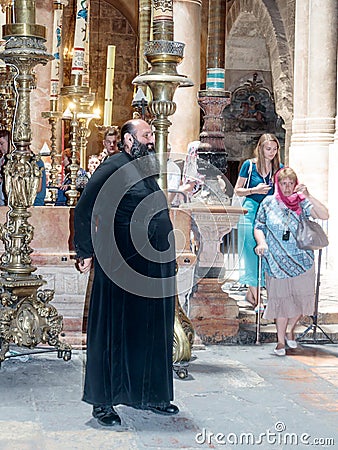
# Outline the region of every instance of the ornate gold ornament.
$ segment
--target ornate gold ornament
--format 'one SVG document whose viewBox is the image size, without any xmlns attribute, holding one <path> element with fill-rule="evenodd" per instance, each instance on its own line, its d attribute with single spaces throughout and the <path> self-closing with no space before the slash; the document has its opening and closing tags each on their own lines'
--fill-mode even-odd
<svg viewBox="0 0 338 450">
<path fill-rule="evenodd" d="M 52 300 L 54 291 L 50 290 L 38 291 L 45 282 L 40 276 L 31 274 L 37 269 L 31 265 L 31 243 L 35 229 L 27 222 L 30 216 L 29 207 L 33 205 L 41 176 L 41 171 L 37 164 L 38 157 L 30 151 L 31 135 L 30 104 L 30 93 L 36 84 L 33 68 L 38 64 L 46 64 L 52 57 L 47 51 L 45 45 L 45 27 L 35 24 L 35 0 L 15 0 L 13 5 L 16 22 L 4 25 L 3 37 L 6 41 L 5 47 L 0 56 L 5 62 L 16 69 L 14 80 L 17 96 L 16 111 L 12 129 L 14 149 L 9 156 L 5 171 L 5 183 L 9 208 L 6 223 L 0 229 L 0 235 L 4 243 L 5 251 L 1 257 L 0 276 L 0 365 L 3 360 L 11 342 L 21 346 L 32 348 L 41 343 L 48 344 L 56 347 L 59 356 L 67 360 L 71 358 L 71 347 L 59 340 L 58 336 L 62 329 L 62 317 L 58 315 L 56 309 L 48 304 Z"/>
<path fill-rule="evenodd" d="M 57 101 L 50 100 L 50 111 L 46 111 L 41 113 L 42 117 L 48 119 L 49 124 L 51 128 L 51 150 L 50 155 L 51 159 L 50 180 L 50 187 L 55 189 L 50 189 L 51 197 L 51 202 L 55 204 L 57 197 L 57 183 L 59 172 L 58 167 L 61 163 L 61 155 L 58 151 L 57 142 L 57 124 L 61 117 L 62 117 L 62 113 L 57 110 Z"/>
<path fill-rule="evenodd" d="M 195 333 L 192 324 L 190 320 L 186 315 L 180 305 L 179 300 L 177 295 L 176 298 L 175 316 L 174 339 L 174 343 L 173 360 L 174 364 L 178 363 L 182 361 L 189 361 L 191 357 L 191 349 L 194 341 Z"/>
<path fill-rule="evenodd" d="M 14 111 L 15 107 L 15 95 L 13 87 L 14 87 L 13 81 L 14 77 L 14 68 L 7 66 L 0 66 L 0 128 L 10 131 L 12 127 Z"/>
<path fill-rule="evenodd" d="M 28 296 L 18 297 L 5 291 L 0 294 L 1 302 L 3 307 L 1 311 L 0 320 L 0 335 L 3 341 L 0 351 L 0 361 L 4 360 L 10 341 L 19 346 L 33 348 L 41 342 L 57 347 L 59 343 L 58 337 L 62 330 L 62 316 L 58 315 L 57 309 L 48 304 L 53 298 L 54 291 L 46 290 L 38 292 L 37 298 L 34 294 Z M 70 359 L 70 349 L 67 349 L 65 359 Z"/>
</svg>

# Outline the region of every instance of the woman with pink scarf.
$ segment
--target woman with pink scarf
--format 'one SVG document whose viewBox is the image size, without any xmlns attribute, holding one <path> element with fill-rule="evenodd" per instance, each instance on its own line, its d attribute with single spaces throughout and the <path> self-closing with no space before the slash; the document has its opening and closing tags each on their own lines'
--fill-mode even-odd
<svg viewBox="0 0 338 450">
<path fill-rule="evenodd" d="M 275 174 L 275 195 L 266 197 L 261 203 L 256 215 L 254 235 L 257 243 L 256 253 L 263 256 L 262 266 L 265 273 L 268 298 L 268 303 L 263 317 L 267 319 L 275 319 L 278 341 L 274 353 L 278 356 L 286 356 L 285 345 L 291 348 L 296 348 L 295 328 L 300 318 L 305 315 L 312 315 L 314 310 L 315 279 L 314 254 L 312 250 L 302 250 L 298 248 L 295 240 L 300 214 L 326 220 L 329 216 L 327 208 L 318 200 L 311 195 L 304 184 L 299 184 L 296 174 L 292 168 L 284 167 Z"/>
</svg>

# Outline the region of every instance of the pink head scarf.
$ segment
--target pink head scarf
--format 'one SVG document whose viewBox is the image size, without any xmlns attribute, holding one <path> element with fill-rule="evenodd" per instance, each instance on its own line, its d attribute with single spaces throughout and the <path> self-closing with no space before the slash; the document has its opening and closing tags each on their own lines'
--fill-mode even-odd
<svg viewBox="0 0 338 450">
<path fill-rule="evenodd" d="M 283 167 L 276 172 L 275 177 L 275 196 L 278 201 L 283 203 L 290 209 L 300 215 L 302 211 L 302 209 L 300 205 L 300 202 L 304 200 L 305 198 L 304 194 L 294 193 L 289 196 L 286 196 L 282 193 L 279 185 L 278 178 L 279 174 L 286 169 L 290 169 L 287 167 Z M 298 179 L 296 176 L 296 186 L 298 183 Z"/>
</svg>

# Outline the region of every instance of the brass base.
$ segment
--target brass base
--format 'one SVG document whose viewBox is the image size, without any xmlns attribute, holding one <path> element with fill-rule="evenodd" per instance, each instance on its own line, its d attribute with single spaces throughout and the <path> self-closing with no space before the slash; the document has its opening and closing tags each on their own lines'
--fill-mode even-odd
<svg viewBox="0 0 338 450">
<path fill-rule="evenodd" d="M 3 39 L 5 39 L 14 36 L 36 37 L 46 40 L 46 28 L 43 26 L 38 24 L 20 23 L 13 23 L 11 24 L 7 24 L 3 25 Z"/>
<path fill-rule="evenodd" d="M 37 291 L 45 282 L 38 276 L 29 276 L 25 277 L 9 276 L 1 275 L 0 280 L 1 291 L 0 296 L 0 363 L 4 360 L 11 342 L 21 347 L 34 348 L 40 343 L 49 345 L 55 347 L 65 360 L 71 359 L 71 346 L 59 340 L 59 334 L 61 333 L 63 325 L 62 321 L 63 317 L 59 315 L 56 309 L 49 304 L 53 297 L 55 291 L 48 289 Z"/>
<path fill-rule="evenodd" d="M 194 340 L 195 335 L 193 326 L 190 320 L 186 315 L 183 310 L 179 302 L 178 296 L 176 294 L 175 313 L 174 334 L 173 361 L 175 365 L 179 362 L 189 362 L 191 358 L 191 351 Z"/>
</svg>

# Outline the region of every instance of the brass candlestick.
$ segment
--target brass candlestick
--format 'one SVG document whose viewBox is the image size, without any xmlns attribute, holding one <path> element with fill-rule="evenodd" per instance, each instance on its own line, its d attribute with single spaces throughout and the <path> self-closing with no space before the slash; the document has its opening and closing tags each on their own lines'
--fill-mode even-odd
<svg viewBox="0 0 338 450">
<path fill-rule="evenodd" d="M 145 43 L 145 49 L 144 54 L 147 61 L 151 66 L 149 71 L 138 76 L 132 82 L 137 85 L 145 85 L 149 87 L 152 93 L 152 100 L 149 105 L 149 109 L 154 117 L 153 123 L 156 137 L 155 143 L 157 152 L 159 156 L 162 172 L 160 179 L 160 185 L 165 191 L 167 187 L 166 176 L 162 175 L 166 172 L 166 161 L 168 129 L 171 124 L 167 117 L 175 113 L 176 107 L 176 103 L 172 101 L 174 94 L 178 86 L 193 86 L 192 81 L 185 76 L 177 74 L 177 65 L 182 61 L 183 57 L 184 43 L 173 41 L 173 7 L 172 3 L 164 0 L 153 1 L 153 33 L 154 39 Z"/>
<path fill-rule="evenodd" d="M 172 2 L 164 0 L 153 0 L 153 32 L 154 40 L 146 42 L 144 54 L 151 67 L 149 71 L 138 76 L 133 80 L 133 84 L 149 86 L 152 93 L 152 100 L 149 105 L 149 109 L 154 117 L 153 124 L 155 128 L 155 141 L 156 151 L 159 156 L 161 169 L 159 181 L 160 186 L 165 192 L 167 188 L 167 147 L 168 129 L 171 123 L 167 118 L 176 111 L 176 105 L 172 98 L 178 86 L 193 86 L 192 81 L 185 76 L 177 74 L 177 66 L 183 59 L 184 44 L 173 40 L 173 7 Z M 194 337 L 194 331 L 191 323 L 180 306 L 177 295 L 176 305 L 173 358 L 175 363 L 189 361 L 191 357 L 191 349 Z M 179 368 L 177 371 L 180 377 L 184 378 L 187 370 Z"/>
<path fill-rule="evenodd" d="M 54 291 L 47 289 L 39 292 L 40 287 L 46 283 L 41 276 L 32 274 L 36 269 L 31 263 L 30 255 L 33 251 L 30 246 L 34 232 L 34 227 L 27 222 L 31 214 L 28 210 L 33 204 L 38 188 L 41 172 L 36 162 L 39 157 L 32 154 L 30 147 L 31 139 L 30 92 L 36 84 L 32 69 L 38 64 L 46 64 L 52 57 L 45 49 L 45 27 L 35 24 L 35 0 L 15 0 L 13 5 L 15 22 L 3 26 L 3 37 L 6 41 L 5 48 L 0 57 L 16 69 L 15 83 L 17 94 L 16 114 L 13 125 L 13 137 L 14 149 L 8 157 L 5 172 L 5 184 L 8 197 L 9 210 L 6 223 L 0 228 L 0 234 L 5 246 L 5 253 L 1 256 L 0 295 L 0 364 L 4 359 L 10 343 L 31 348 L 42 342 L 54 346 L 65 360 L 71 359 L 71 347 L 60 341 L 58 336 L 62 330 L 62 318 L 54 307 L 49 304 L 53 297 Z"/>
<path fill-rule="evenodd" d="M 71 110 L 72 118 L 70 124 L 70 133 L 71 141 L 70 139 L 71 157 L 71 163 L 69 167 L 70 169 L 70 187 L 65 193 L 67 200 L 67 206 L 74 206 L 76 205 L 79 194 L 76 188 L 76 180 L 79 167 L 77 160 L 78 144 L 77 136 L 78 132 L 79 124 L 77 118 L 77 114 L 76 110 Z"/>
<path fill-rule="evenodd" d="M 70 189 L 65 192 L 68 199 L 67 205 L 71 206 L 75 206 L 79 195 L 79 193 L 76 189 L 76 180 L 79 167 L 76 160 L 77 150 L 80 154 L 80 164 L 84 169 L 86 166 L 86 153 L 88 129 L 88 118 L 96 117 L 91 111 L 95 101 L 95 93 L 91 92 L 89 87 L 77 85 L 82 81 L 79 77 L 74 77 L 74 85 L 66 86 L 61 89 L 61 96 L 69 102 L 68 106 L 72 115 L 71 122 L 71 149 L 72 155 L 70 168 L 71 172 L 70 176 L 71 180 Z"/>
<path fill-rule="evenodd" d="M 51 190 L 51 199 L 52 203 L 55 203 L 57 198 L 57 183 L 59 172 L 58 167 L 61 162 L 61 155 L 57 149 L 57 135 L 56 137 L 57 129 L 57 124 L 61 117 L 62 117 L 62 113 L 58 111 L 57 100 L 50 100 L 50 111 L 42 112 L 42 117 L 48 119 L 51 129 L 51 154 L 50 152 L 51 159 L 50 182 L 50 187 L 55 188 Z"/>
</svg>

